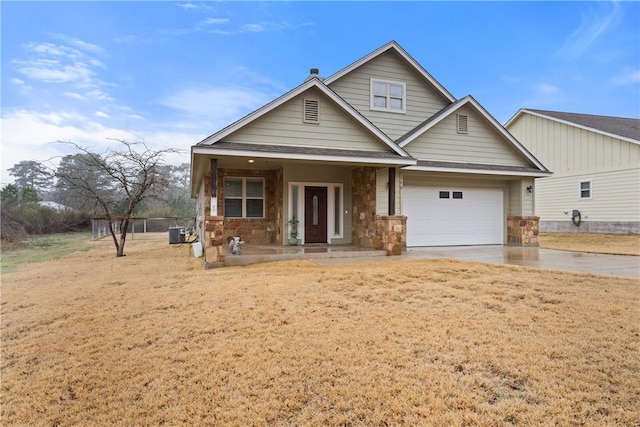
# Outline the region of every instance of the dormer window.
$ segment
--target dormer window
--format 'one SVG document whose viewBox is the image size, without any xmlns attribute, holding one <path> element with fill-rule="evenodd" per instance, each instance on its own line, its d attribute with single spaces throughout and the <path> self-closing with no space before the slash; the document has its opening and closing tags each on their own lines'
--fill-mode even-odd
<svg viewBox="0 0 640 427">
<path fill-rule="evenodd" d="M 371 102 L 370 106 L 371 110 L 384 111 L 402 113 L 406 112 L 406 84 L 401 82 L 388 81 L 375 79 L 371 79 L 370 83 L 371 87 Z"/>
</svg>

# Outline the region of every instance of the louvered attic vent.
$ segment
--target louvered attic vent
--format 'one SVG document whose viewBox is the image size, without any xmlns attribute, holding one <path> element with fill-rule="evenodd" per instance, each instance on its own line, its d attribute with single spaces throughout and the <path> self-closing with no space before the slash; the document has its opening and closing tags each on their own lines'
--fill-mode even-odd
<svg viewBox="0 0 640 427">
<path fill-rule="evenodd" d="M 303 121 L 306 123 L 312 123 L 319 124 L 319 100 L 303 99 L 304 110 L 304 114 Z"/>
<path fill-rule="evenodd" d="M 468 116 L 466 115 L 461 114 L 457 114 L 457 133 L 466 134 L 468 133 Z"/>
</svg>

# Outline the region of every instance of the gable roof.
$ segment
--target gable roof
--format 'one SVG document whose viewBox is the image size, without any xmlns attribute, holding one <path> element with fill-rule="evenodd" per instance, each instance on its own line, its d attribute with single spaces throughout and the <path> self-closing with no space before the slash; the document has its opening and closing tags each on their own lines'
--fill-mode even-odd
<svg viewBox="0 0 640 427">
<path fill-rule="evenodd" d="M 569 125 L 635 143 L 640 143 L 640 119 L 626 118 L 608 116 L 585 114 L 562 112 L 532 109 L 520 109 L 504 126 L 508 126 L 523 114 L 527 113 L 532 115 L 549 119 L 561 123 Z"/>
<path fill-rule="evenodd" d="M 328 85 L 344 76 L 357 68 L 388 51 L 393 51 L 400 55 L 406 63 L 412 67 L 415 71 L 438 90 L 442 96 L 449 100 L 449 102 L 453 102 L 457 99 L 429 73 L 414 59 L 395 41 L 391 41 L 339 71 L 324 79 L 323 82 Z"/>
<path fill-rule="evenodd" d="M 490 114 L 469 94 L 463 98 L 447 106 L 398 140 L 399 147 L 404 147 L 436 125 L 446 118 L 450 116 L 465 105 L 469 106 L 487 120 L 490 125 L 509 142 L 512 146 L 532 163 L 541 171 L 549 172 L 540 161 L 530 152 L 512 135 Z"/>
<path fill-rule="evenodd" d="M 316 77 L 309 79 L 297 87 L 219 131 L 200 141 L 196 146 L 210 146 L 253 121 L 282 105 L 288 101 L 312 88 L 316 88 L 336 103 L 343 111 L 354 119 L 368 130 L 380 141 L 386 145 L 397 154 L 403 157 L 410 157 L 410 155 L 400 147 L 384 133 L 374 125 L 354 108 Z"/>
</svg>

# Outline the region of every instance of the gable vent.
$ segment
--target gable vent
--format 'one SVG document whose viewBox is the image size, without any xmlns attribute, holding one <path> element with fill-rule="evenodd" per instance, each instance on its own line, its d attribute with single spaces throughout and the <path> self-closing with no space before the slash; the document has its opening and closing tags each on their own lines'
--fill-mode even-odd
<svg viewBox="0 0 640 427">
<path fill-rule="evenodd" d="M 304 112 L 303 121 L 306 123 L 315 123 L 315 124 L 319 123 L 319 100 L 304 99 L 303 102 L 304 108 Z"/>
<path fill-rule="evenodd" d="M 468 116 L 466 115 L 461 114 L 457 114 L 457 133 L 466 134 L 468 133 Z"/>
</svg>

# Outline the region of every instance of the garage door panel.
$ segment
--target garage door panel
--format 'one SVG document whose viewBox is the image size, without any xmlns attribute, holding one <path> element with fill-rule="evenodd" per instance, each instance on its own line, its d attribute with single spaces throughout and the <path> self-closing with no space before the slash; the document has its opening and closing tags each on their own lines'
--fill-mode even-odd
<svg viewBox="0 0 640 427">
<path fill-rule="evenodd" d="M 430 187 L 418 187 L 408 186 L 403 189 L 403 212 L 407 217 L 407 246 L 479 245 L 484 244 L 502 244 L 504 231 L 503 194 L 502 190 L 488 189 L 477 189 Z M 440 198 L 440 191 L 447 191 L 450 198 Z M 453 198 L 453 191 L 462 193 L 462 198 Z"/>
</svg>

